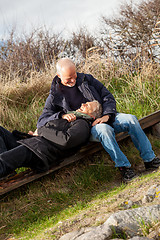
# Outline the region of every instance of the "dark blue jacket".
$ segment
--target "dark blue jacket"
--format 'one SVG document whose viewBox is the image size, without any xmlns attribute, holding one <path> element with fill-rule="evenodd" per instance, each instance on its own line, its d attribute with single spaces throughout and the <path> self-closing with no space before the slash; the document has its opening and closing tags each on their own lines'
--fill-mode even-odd
<svg viewBox="0 0 160 240">
<path fill-rule="evenodd" d="M 81 73 L 77 73 L 76 85 L 85 98 L 89 101 L 97 100 L 102 106 L 103 110 L 102 115 L 110 115 L 110 118 L 108 124 L 112 124 L 114 120 L 116 112 L 116 102 L 113 96 L 100 81 L 96 80 L 92 75 Z M 67 100 L 63 94 L 61 90 L 60 80 L 57 75 L 53 80 L 52 83 L 50 93 L 46 101 L 45 106 L 41 115 L 38 120 L 37 127 L 38 128 L 45 125 L 48 122 L 55 119 L 60 119 L 62 115 L 66 113 L 67 111 L 71 111 L 74 110 L 70 108 Z"/>
</svg>

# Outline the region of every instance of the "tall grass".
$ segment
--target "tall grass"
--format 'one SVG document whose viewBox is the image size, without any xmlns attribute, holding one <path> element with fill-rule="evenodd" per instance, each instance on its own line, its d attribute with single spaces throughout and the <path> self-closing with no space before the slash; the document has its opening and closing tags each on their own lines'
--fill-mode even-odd
<svg viewBox="0 0 160 240">
<path fill-rule="evenodd" d="M 114 96 L 117 102 L 117 111 L 135 114 L 139 118 L 144 116 L 159 109 L 160 103 L 160 98 L 159 93 L 160 87 L 160 68 L 158 64 L 151 61 L 143 63 L 141 69 L 132 69 L 132 67 L 117 61 L 110 57 L 106 57 L 100 54 L 97 49 L 91 52 L 86 59 L 78 65 L 78 71 L 91 74 L 105 85 L 111 92 Z M 9 129 L 10 130 L 15 128 L 24 131 L 36 128 L 36 123 L 41 113 L 50 88 L 51 82 L 55 74 L 55 67 L 53 66 L 40 72 L 32 72 L 25 82 L 21 81 L 21 77 L 17 77 L 6 83 L 0 83 L 0 124 Z"/>
<path fill-rule="evenodd" d="M 45 101 L 48 95 L 51 83 L 54 70 L 50 70 L 46 73 L 40 73 L 42 74 L 36 72 L 32 78 L 28 78 L 26 82 L 22 82 L 17 78 L 10 82 L 5 84 L 1 83 L 0 86 L 0 124 L 9 129 L 15 129 L 15 128 L 20 130 L 27 131 L 30 129 L 35 129 L 37 120 L 41 113 L 44 106 Z"/>
<path fill-rule="evenodd" d="M 82 70 L 93 75 L 103 83 L 109 89 L 116 99 L 117 103 L 117 107 L 118 111 L 120 111 L 135 114 L 139 117 L 145 116 L 147 114 L 155 111 L 159 109 L 160 103 L 159 91 L 160 87 L 160 69 L 159 64 L 151 61 L 144 61 L 140 69 L 133 68 L 133 63 L 129 65 L 122 62 L 115 61 L 114 58 L 102 58 L 102 56 L 96 53 L 89 57 L 82 68 Z"/>
</svg>

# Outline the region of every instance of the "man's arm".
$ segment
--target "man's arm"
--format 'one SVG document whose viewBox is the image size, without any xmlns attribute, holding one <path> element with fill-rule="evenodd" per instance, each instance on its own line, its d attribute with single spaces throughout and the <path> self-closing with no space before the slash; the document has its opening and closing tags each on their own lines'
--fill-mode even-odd
<svg viewBox="0 0 160 240">
<path fill-rule="evenodd" d="M 91 90 L 92 91 L 96 91 L 100 99 L 96 99 L 101 103 L 103 111 L 102 113 L 102 117 L 97 119 L 93 122 L 92 126 L 94 126 L 99 123 L 103 123 L 108 122 L 108 124 L 112 124 L 114 121 L 116 113 L 117 113 L 116 108 L 116 102 L 114 97 L 109 91 L 101 82 L 96 79 L 91 75 L 87 75 L 88 83 Z"/>
<path fill-rule="evenodd" d="M 54 97 L 50 94 L 47 99 L 42 113 L 38 120 L 37 124 L 37 128 L 41 127 L 41 126 L 46 125 L 44 124 L 55 119 L 60 119 L 63 113 L 64 115 L 64 113 L 61 109 L 54 105 Z"/>
<path fill-rule="evenodd" d="M 91 75 L 87 75 L 89 76 L 87 77 L 89 85 L 93 86 L 97 92 L 100 97 L 103 110 L 102 114 L 103 116 L 113 114 L 115 115 L 117 113 L 116 108 L 116 102 L 114 97 L 109 91 L 101 82 L 96 79 Z M 98 98 L 97 100 L 99 100 Z M 92 92 L 92 89 L 91 90 Z"/>
</svg>

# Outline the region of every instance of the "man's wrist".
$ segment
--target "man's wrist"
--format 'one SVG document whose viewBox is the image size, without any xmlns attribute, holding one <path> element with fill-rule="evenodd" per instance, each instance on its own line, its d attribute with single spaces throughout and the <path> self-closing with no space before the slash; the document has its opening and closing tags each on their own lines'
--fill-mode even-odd
<svg viewBox="0 0 160 240">
<path fill-rule="evenodd" d="M 110 119 L 111 115 L 112 114 L 106 114 L 101 117 L 103 117 L 108 116 Z"/>
</svg>

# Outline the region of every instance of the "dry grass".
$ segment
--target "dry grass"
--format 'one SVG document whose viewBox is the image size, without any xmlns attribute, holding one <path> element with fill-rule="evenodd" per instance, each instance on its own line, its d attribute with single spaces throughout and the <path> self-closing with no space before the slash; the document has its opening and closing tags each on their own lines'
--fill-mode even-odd
<svg viewBox="0 0 160 240">
<path fill-rule="evenodd" d="M 157 110 L 159 108 L 160 100 L 159 91 L 160 87 L 160 69 L 157 63 L 150 62 L 144 62 L 141 69 L 133 70 L 130 66 L 114 61 L 112 57 L 105 58 L 101 53 L 99 49 L 92 49 L 92 51 L 88 53 L 86 60 L 78 65 L 78 71 L 92 74 L 96 78 L 102 82 L 112 93 L 116 97 L 118 111 L 123 111 L 137 115 L 139 118 Z M 52 79 L 55 74 L 55 67 L 47 69 L 43 72 L 32 72 L 25 82 L 22 82 L 20 77 L 17 77 L 6 83 L 0 83 L 0 99 L 1 103 L 0 108 L 0 124 L 9 129 L 9 130 L 17 128 L 23 131 L 27 131 L 36 127 L 36 122 L 42 111 L 46 99 L 48 95 Z"/>
<path fill-rule="evenodd" d="M 0 108 L 0 122 L 3 126 L 8 128 L 9 130 L 17 128 L 20 130 L 27 130 L 30 128 L 36 127 L 36 122 L 41 113 L 42 109 L 43 109 L 45 100 L 48 95 L 52 79 L 54 70 L 51 70 L 46 73 L 35 73 L 32 78 L 28 78 L 27 82 L 22 82 L 17 78 L 12 81 L 5 84 L 0 83 L 0 103 L 1 101 Z"/>
</svg>

